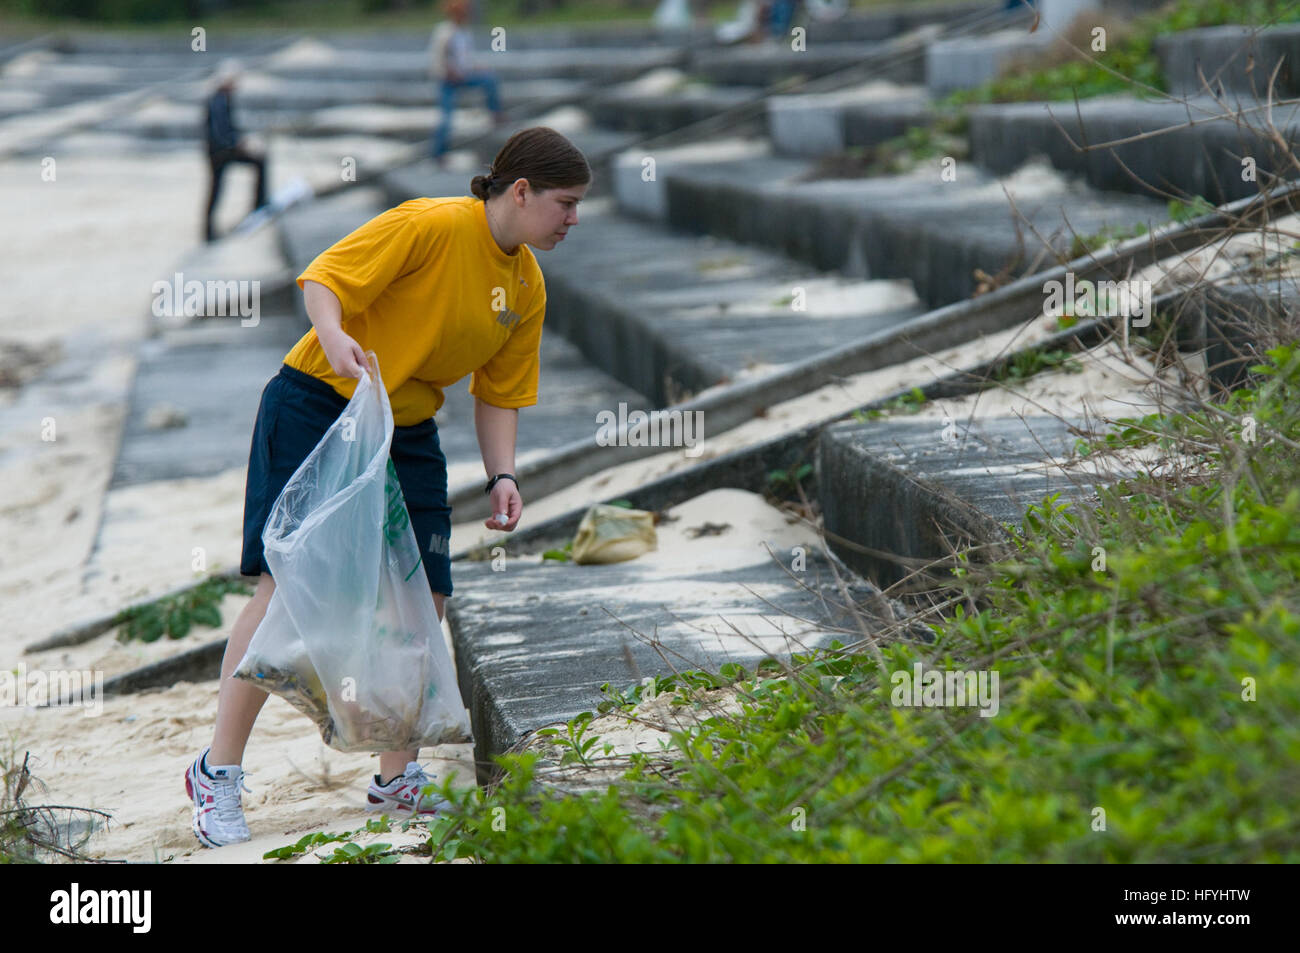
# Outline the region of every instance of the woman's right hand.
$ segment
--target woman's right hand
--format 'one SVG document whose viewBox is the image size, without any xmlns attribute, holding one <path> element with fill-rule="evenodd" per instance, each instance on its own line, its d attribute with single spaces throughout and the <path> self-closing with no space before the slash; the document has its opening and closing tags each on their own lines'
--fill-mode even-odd
<svg viewBox="0 0 1300 953">
<path fill-rule="evenodd" d="M 343 377 L 361 378 L 363 370 L 368 369 L 367 357 L 360 345 L 342 329 L 327 332 L 323 337 L 318 330 L 318 338 L 327 359 L 334 373 Z"/>
</svg>

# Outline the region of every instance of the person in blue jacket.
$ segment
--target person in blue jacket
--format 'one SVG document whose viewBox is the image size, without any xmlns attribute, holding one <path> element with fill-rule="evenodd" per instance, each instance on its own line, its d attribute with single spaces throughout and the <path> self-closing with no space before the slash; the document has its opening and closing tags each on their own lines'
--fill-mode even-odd
<svg viewBox="0 0 1300 953">
<path fill-rule="evenodd" d="M 211 175 L 205 222 L 205 240 L 211 243 L 216 237 L 213 219 L 226 167 L 232 163 L 244 163 L 253 165 L 257 171 L 254 211 L 267 205 L 266 180 L 266 158 L 262 152 L 253 148 L 239 131 L 233 119 L 232 95 L 238 76 L 238 66 L 231 61 L 222 66 L 218 76 L 216 89 L 207 100 L 205 131 Z"/>
</svg>

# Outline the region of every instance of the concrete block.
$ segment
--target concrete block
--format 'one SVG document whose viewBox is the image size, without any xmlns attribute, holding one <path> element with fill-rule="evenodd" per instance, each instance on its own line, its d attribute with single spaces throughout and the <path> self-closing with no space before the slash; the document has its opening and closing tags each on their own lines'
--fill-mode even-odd
<svg viewBox="0 0 1300 953">
<path fill-rule="evenodd" d="M 1053 38 L 1049 32 L 1041 31 L 1029 34 L 1021 30 L 1006 30 L 978 36 L 934 40 L 927 47 L 925 58 L 925 84 L 933 96 L 942 97 L 956 90 L 973 88 L 995 78 L 1003 68 L 1017 57 L 1041 52 L 1049 46 Z"/>
<path fill-rule="evenodd" d="M 1188 104 L 1147 102 L 1116 98 L 1106 98 L 1073 104 L 1020 103 L 979 106 L 970 111 L 969 137 L 973 161 L 1001 175 L 1020 167 L 1029 156 L 1043 155 L 1058 169 L 1083 176 L 1094 188 L 1145 194 L 1170 193 L 1204 197 L 1216 205 L 1256 195 L 1272 175 L 1295 176 L 1292 164 L 1259 129 L 1259 120 L 1248 116 L 1242 124 L 1223 116 L 1223 108 L 1206 99 L 1192 99 Z M 1273 121 L 1292 148 L 1300 147 L 1300 117 L 1293 106 L 1276 109 Z M 1254 178 L 1246 178 L 1245 156 L 1254 161 Z M 1103 143 L 1132 140 L 1108 149 L 1095 148 Z"/>
<path fill-rule="evenodd" d="M 1171 92 L 1177 96 L 1228 93 L 1248 104 L 1264 102 L 1270 75 L 1281 62 L 1274 99 L 1293 97 L 1300 94 L 1300 68 L 1296 66 L 1300 53 L 1300 24 L 1285 24 L 1262 30 L 1247 26 L 1229 25 L 1184 31 L 1157 37 L 1154 48 Z M 1208 94 L 1197 70 L 1211 86 Z"/>
<path fill-rule="evenodd" d="M 847 542 L 831 544 L 845 562 L 881 586 L 893 585 L 910 572 L 888 555 L 932 561 L 970 544 L 996 546 L 1004 537 L 1003 522 L 1019 523 L 1027 506 L 1056 491 L 1067 499 L 1091 495 L 1092 484 L 1081 478 L 1081 485 L 1043 463 L 1069 455 L 1076 439 L 1067 424 L 1051 417 L 979 419 L 967 430 L 965 421 L 954 422 L 946 440 L 942 423 L 932 420 L 883 420 L 870 423 L 847 422 L 826 428 L 818 447 L 817 478 L 826 530 Z M 852 548 L 856 544 L 875 553 Z"/>
<path fill-rule="evenodd" d="M 492 775 L 491 757 L 511 748 L 529 732 L 597 708 L 602 683 L 624 688 L 652 675 L 738 662 L 752 671 L 760 659 L 828 645 L 837 635 L 830 627 L 852 625 L 827 563 L 810 537 L 793 536 L 778 513 L 759 501 L 746 510 L 746 525 L 688 539 L 685 529 L 729 522 L 722 514 L 733 497 L 753 498 L 734 489 L 710 492 L 673 510 L 678 522 L 659 524 L 659 549 L 627 562 L 600 566 L 579 566 L 527 557 L 508 558 L 503 571 L 493 571 L 492 562 L 459 561 L 455 564 L 456 596 L 448 602 L 462 696 L 471 714 L 481 781 Z M 806 566 L 795 581 L 787 570 L 793 545 L 805 545 Z M 872 599 L 876 590 L 858 583 L 851 589 L 856 602 Z M 781 561 L 775 561 L 760 543 L 765 540 Z"/>
</svg>

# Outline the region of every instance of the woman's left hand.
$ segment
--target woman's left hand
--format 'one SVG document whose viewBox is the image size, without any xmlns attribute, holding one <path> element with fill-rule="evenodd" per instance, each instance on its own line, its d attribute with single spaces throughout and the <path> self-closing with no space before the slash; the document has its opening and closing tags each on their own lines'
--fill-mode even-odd
<svg viewBox="0 0 1300 953">
<path fill-rule="evenodd" d="M 490 494 L 493 515 L 486 520 L 484 525 L 488 528 L 508 532 L 514 529 L 522 515 L 522 500 L 516 485 L 513 480 L 504 479 L 497 481 Z M 503 514 L 507 517 L 504 523 L 497 520 L 497 514 Z"/>
</svg>

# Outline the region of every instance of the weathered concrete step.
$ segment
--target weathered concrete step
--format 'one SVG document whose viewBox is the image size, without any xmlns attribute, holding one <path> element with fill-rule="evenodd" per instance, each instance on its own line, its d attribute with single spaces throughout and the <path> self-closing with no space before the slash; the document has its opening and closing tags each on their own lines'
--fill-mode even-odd
<svg viewBox="0 0 1300 953">
<path fill-rule="evenodd" d="M 1300 95 L 1300 70 L 1296 65 L 1300 52 L 1300 24 L 1291 23 L 1260 30 L 1258 26 L 1230 25 L 1183 31 L 1156 37 L 1154 48 L 1170 90 L 1175 96 L 1212 94 L 1221 90 L 1249 101 L 1265 102 L 1269 78 L 1280 62 L 1273 99 L 1288 98 Z M 1203 85 L 1204 81 L 1212 84 L 1207 92 Z"/>
<path fill-rule="evenodd" d="M 268 79 L 253 92 L 241 85 L 235 95 L 236 116 L 242 130 L 255 133 L 285 132 L 300 137 L 364 134 L 416 141 L 428 138 L 441 118 L 430 85 L 400 84 L 406 95 L 390 98 L 386 92 L 392 84 L 335 84 L 351 92 L 334 100 L 319 91 L 317 83 Z M 101 128 L 142 138 L 202 141 L 204 100 L 190 88 L 182 88 L 161 100 L 104 123 Z M 581 98 L 587 84 L 570 80 L 541 80 L 523 83 L 503 83 L 499 86 L 503 107 L 517 114 L 551 109 Z M 458 99 L 456 130 L 463 136 L 466 127 L 475 125 L 465 115 L 487 114 L 481 100 L 467 94 Z M 281 98 L 276 87 L 281 84 L 296 86 L 294 94 Z"/>
<path fill-rule="evenodd" d="M 1173 299 L 1162 309 L 1178 327 L 1176 332 L 1180 349 L 1190 351 L 1204 350 L 1208 375 L 1215 390 L 1221 394 L 1243 386 L 1258 386 L 1260 376 L 1250 374 L 1248 368 L 1263 361 L 1263 352 L 1279 343 L 1294 342 L 1300 335 L 1300 292 L 1294 278 L 1277 278 L 1269 280 L 1250 280 L 1234 284 L 1203 285 Z"/>
<path fill-rule="evenodd" d="M 194 59 L 196 53 L 189 48 L 189 40 L 179 44 L 176 35 L 168 31 L 145 33 L 130 30 L 118 31 L 95 28 L 81 29 L 63 28 L 49 41 L 50 48 L 67 55 L 112 61 L 118 59 L 153 61 L 181 61 Z M 223 32 L 221 39 L 221 54 L 243 58 L 259 56 L 283 47 L 292 38 L 289 33 L 273 31 L 253 33 Z"/>
<path fill-rule="evenodd" d="M 1004 537 L 1001 523 L 1019 523 L 1027 506 L 1054 492 L 1069 500 L 1092 495 L 1093 479 L 1083 474 L 1071 478 L 1046 463 L 1070 456 L 1076 439 L 1069 423 L 1050 417 L 976 419 L 968 431 L 966 421 L 955 421 L 947 427 L 933 420 L 888 420 L 835 424 L 823 431 L 818 447 L 817 480 L 825 527 L 833 549 L 848 564 L 879 585 L 891 586 L 911 571 L 888 557 L 892 554 L 909 559 L 938 560 L 970 544 L 995 544 Z M 918 589 L 930 587 L 945 574 L 940 570 Z"/>
<path fill-rule="evenodd" d="M 1190 99 L 1187 103 L 1138 101 L 1126 98 L 1105 97 L 1072 104 L 1022 103 L 972 107 L 969 113 L 969 136 L 972 160 L 998 174 L 1010 172 L 1019 167 L 1027 157 L 1041 153 L 1058 169 L 1084 176 L 1094 188 L 1148 194 L 1160 192 L 1204 197 L 1216 205 L 1257 194 L 1271 176 L 1295 177 L 1294 167 L 1261 130 L 1262 118 L 1247 115 L 1241 123 L 1223 116 L 1224 108 L 1207 99 Z M 1300 142 L 1300 117 L 1293 106 L 1275 109 L 1274 123 L 1292 149 Z M 1128 139 L 1137 140 L 1102 149 L 1096 146 Z M 1244 156 L 1253 159 L 1253 169 L 1243 162 Z"/>
<path fill-rule="evenodd" d="M 110 489 L 133 484 L 186 477 L 209 476 L 247 463 L 250 437 L 262 390 L 302 332 L 296 321 L 288 315 L 263 315 L 257 326 L 243 327 L 239 316 L 202 318 L 202 328 L 168 333 L 145 342 L 141 349 Z"/>
<path fill-rule="evenodd" d="M 47 102 L 46 98 L 42 92 L 34 89 L 20 89 L 9 87 L 0 90 L 0 120 L 13 116 L 29 113 L 44 106 Z"/>
<path fill-rule="evenodd" d="M 502 81 L 525 81 L 535 79 L 581 79 L 604 83 L 621 82 L 652 68 L 678 65 L 685 59 L 685 52 L 674 48 L 614 49 L 591 48 L 576 57 L 568 50 L 527 50 L 492 52 L 489 48 L 481 46 L 470 55 L 471 69 L 490 71 Z M 345 78 L 352 81 L 430 83 L 428 52 L 374 52 L 334 48 L 313 40 L 310 50 L 289 50 L 264 62 L 263 69 L 273 75 L 301 80 L 334 80 Z"/>
<path fill-rule="evenodd" d="M 641 157 L 630 151 L 616 161 L 619 206 L 653 217 L 687 233 L 710 234 L 772 249 L 823 270 L 838 270 L 848 275 L 911 279 L 921 300 L 933 308 L 969 297 L 980 283 L 975 273 L 1021 275 L 1037 261 L 1037 269 L 1069 252 L 1074 235 L 1091 235 L 1105 229 L 1166 221 L 1166 204 L 1130 196 L 1098 192 L 1068 181 L 1050 170 L 1028 169 L 1014 179 L 999 181 L 968 163 L 959 167 L 954 181 L 944 181 L 939 160 L 905 176 L 804 181 L 808 164 L 772 156 L 761 143 L 725 161 L 693 161 L 693 155 L 665 151 L 657 155 L 655 182 L 641 178 Z M 1003 187 L 1016 199 L 1014 212 Z"/>
<path fill-rule="evenodd" d="M 893 48 L 885 43 L 837 42 L 831 41 L 807 45 L 803 50 L 792 49 L 790 44 L 760 44 L 714 50 L 698 50 L 691 53 L 687 70 L 694 76 L 717 84 L 765 87 L 796 76 L 819 77 L 859 65 L 864 59 L 882 54 Z M 924 79 L 924 62 L 916 56 L 882 56 L 873 71 L 875 78 L 900 83 L 919 83 Z"/>
<path fill-rule="evenodd" d="M 633 406 L 644 406 L 647 398 L 637 390 L 620 382 L 603 367 L 584 358 L 578 348 L 553 331 L 554 304 L 548 306 L 548 328 L 553 330 L 542 335 L 538 404 L 522 410 L 516 453 L 520 461 L 592 435 L 596 428 L 594 408 L 617 407 L 621 401 Z M 295 278 L 321 252 L 375 216 L 409 198 L 421 195 L 466 195 L 470 174 L 445 172 L 422 183 L 430 187 L 408 196 L 387 198 L 379 189 L 363 188 L 293 208 L 281 219 L 280 228 L 285 251 Z M 481 457 L 474 426 L 474 401 L 468 392 L 468 379 L 444 389 L 445 402 L 437 415 L 441 448 L 448 462 L 450 482 L 457 483 L 455 474 L 468 468 L 475 483 L 481 479 Z M 311 328 L 295 285 L 296 299 L 300 313 L 298 335 Z M 251 434 L 252 416 L 246 422 Z"/>
<path fill-rule="evenodd" d="M 660 135 L 720 114 L 741 105 L 755 101 L 760 94 L 754 87 L 717 86 L 686 82 L 684 78 L 678 83 L 664 83 L 658 92 L 643 83 L 629 83 L 592 97 L 584 104 L 594 122 L 607 129 L 642 133 L 646 135 Z M 741 128 L 761 132 L 761 122 L 756 120 Z"/>
<path fill-rule="evenodd" d="M 547 263 L 548 293 L 557 328 L 592 360 L 663 406 L 675 403 L 683 392 L 696 392 L 722 382 L 741 378 L 751 366 L 794 363 L 876 333 L 896 328 L 924 310 L 906 282 L 831 282 L 800 264 L 771 253 L 706 236 L 685 236 L 621 217 L 589 213 L 583 227 L 570 230 L 563 252 Z"/>
<path fill-rule="evenodd" d="M 788 658 L 790 653 L 861 638 L 849 614 L 816 537 L 755 496 L 738 490 L 713 490 L 673 508 L 657 528 L 658 549 L 621 564 L 584 566 L 543 560 L 538 556 L 512 556 L 502 563 L 457 561 L 454 596 L 447 602 L 462 697 L 471 714 L 480 779 L 492 774 L 491 756 L 508 750 L 529 732 L 597 707 L 602 683 L 621 689 L 650 676 L 735 662 L 751 670 L 766 655 Z M 872 587 L 858 583 L 850 591 L 862 603 L 877 595 Z M 709 527 L 730 524 L 720 535 L 707 535 Z"/>
<path fill-rule="evenodd" d="M 857 88 L 828 93 L 775 96 L 767 98 L 767 132 L 777 155 L 812 157 L 837 153 L 851 146 L 871 146 L 903 135 L 911 128 L 930 124 L 934 117 L 932 102 L 924 87 L 873 82 Z"/>
<path fill-rule="evenodd" d="M 927 44 L 922 81 L 934 97 L 943 97 L 957 90 L 976 87 L 997 77 L 1003 68 L 1022 56 L 1040 54 L 1050 47 L 1054 37 L 1047 29 L 1030 33 L 1022 27 L 996 31 L 982 35 L 939 39 Z"/>
</svg>

